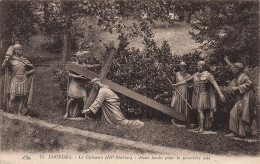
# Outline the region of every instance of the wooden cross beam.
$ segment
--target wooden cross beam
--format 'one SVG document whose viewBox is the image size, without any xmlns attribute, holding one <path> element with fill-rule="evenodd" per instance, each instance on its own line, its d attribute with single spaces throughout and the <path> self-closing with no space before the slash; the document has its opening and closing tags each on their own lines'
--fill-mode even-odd
<svg viewBox="0 0 260 164">
<path fill-rule="evenodd" d="M 171 108 L 155 101 L 144 96 L 133 91 L 115 83 L 107 79 L 105 79 L 105 75 L 104 74 L 102 81 L 103 84 L 107 85 L 113 90 L 126 96 L 131 98 L 148 106 L 158 110 L 175 118 L 182 121 L 188 121 L 187 117 L 186 116 L 182 114 L 177 112 Z M 66 66 L 66 69 L 74 72 L 84 76 L 85 77 L 91 80 L 94 78 L 98 78 L 99 76 L 96 74 L 79 66 L 72 63 L 68 63 Z M 111 64 L 112 60 L 112 58 L 109 58 L 108 56 L 108 58 L 107 63 L 109 65 Z M 107 66 L 107 68 L 106 72 L 108 71 L 109 67 L 109 66 Z M 102 69 L 101 74 L 102 76 L 102 71 L 106 70 L 104 69 Z M 92 97 L 94 97 L 92 102 L 93 102 L 96 95 Z M 106 64 L 102 67 L 104 68 L 106 65 Z M 111 59 L 111 61 L 108 61 L 108 60 L 110 60 Z M 110 56 L 112 54 L 108 55 Z M 89 102 L 90 104 L 90 99 Z"/>
<path fill-rule="evenodd" d="M 100 77 L 99 77 L 101 82 L 103 82 L 104 79 L 108 72 L 113 59 L 115 53 L 115 49 L 113 48 L 108 50 L 108 56 L 101 70 Z M 94 101 L 96 96 L 97 96 L 98 92 L 98 91 L 93 88 L 92 88 L 89 96 L 88 97 L 86 104 L 86 106 L 84 107 L 89 108 L 91 106 Z M 87 117 L 87 114 L 85 114 L 85 117 Z M 91 81 L 93 79 L 92 77 Z"/>
</svg>

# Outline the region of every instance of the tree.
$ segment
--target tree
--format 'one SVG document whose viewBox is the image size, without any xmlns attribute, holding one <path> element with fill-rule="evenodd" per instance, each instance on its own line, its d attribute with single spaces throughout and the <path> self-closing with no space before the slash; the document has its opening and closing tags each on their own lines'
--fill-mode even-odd
<svg viewBox="0 0 260 164">
<path fill-rule="evenodd" d="M 208 2 L 204 4 L 201 11 L 196 18 L 198 22 L 192 25 L 195 31 L 191 32 L 192 37 L 197 41 L 203 44 L 202 49 L 213 52 L 210 55 L 210 61 L 213 63 L 222 63 L 223 55 L 228 55 L 233 61 L 237 61 L 242 62 L 247 65 L 258 65 L 259 51 L 258 32 L 259 28 L 258 24 L 259 18 L 258 13 L 259 9 L 259 5 L 257 1 L 222 1 L 220 2 Z"/>
<path fill-rule="evenodd" d="M 96 1 L 92 0 L 86 1 L 67 1 L 57 0 L 55 1 L 40 2 L 43 6 L 42 10 L 44 14 L 43 19 L 43 24 L 46 34 L 51 34 L 49 35 L 56 34 L 63 35 L 63 41 L 64 39 L 63 48 L 63 57 L 62 61 L 65 62 L 67 61 L 69 55 L 71 42 L 74 38 L 75 35 L 79 36 L 80 35 L 77 31 L 78 29 L 73 26 L 74 22 L 79 23 L 80 18 L 88 18 L 90 17 L 95 18 L 97 23 L 103 30 L 112 32 L 112 29 L 116 19 L 117 13 L 116 7 L 114 1 L 106 0 L 104 1 L 100 0 Z M 86 22 L 82 21 L 79 25 L 80 26 Z M 82 37 L 84 37 L 82 33 Z"/>
<path fill-rule="evenodd" d="M 22 1 L 20 0 L 14 1 L 2 0 L 4 1 L 0 1 L 1 9 L 1 21 L 0 25 L 1 33 L 1 39 L 9 40 L 8 41 L 9 46 L 10 45 L 15 43 L 16 41 L 27 40 L 29 37 L 37 32 L 36 26 L 38 22 L 38 20 L 34 12 L 35 12 L 34 7 L 35 7 L 33 2 L 31 1 Z"/>
</svg>

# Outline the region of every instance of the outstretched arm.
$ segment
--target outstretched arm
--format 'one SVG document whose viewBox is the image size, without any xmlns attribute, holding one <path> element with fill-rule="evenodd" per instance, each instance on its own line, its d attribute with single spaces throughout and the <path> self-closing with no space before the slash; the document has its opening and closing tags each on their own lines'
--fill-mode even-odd
<svg viewBox="0 0 260 164">
<path fill-rule="evenodd" d="M 84 113 L 88 111 L 89 110 L 93 112 L 95 114 L 102 105 L 106 97 L 106 92 L 105 92 L 101 90 L 99 90 L 99 92 L 95 100 L 91 106 L 90 105 L 89 109 L 86 109 L 81 112 Z"/>
<path fill-rule="evenodd" d="M 34 67 L 32 70 L 31 68 L 31 70 L 26 72 L 26 76 L 28 76 L 34 73 L 35 71 Z"/>
<path fill-rule="evenodd" d="M 3 61 L 2 65 L 3 70 L 8 64 L 9 57 L 7 56 L 6 55 L 4 62 Z"/>
<path fill-rule="evenodd" d="M 229 58 L 225 55 L 224 59 L 226 63 L 227 63 L 230 68 L 233 68 L 234 66 L 229 60 Z"/>
<path fill-rule="evenodd" d="M 72 77 L 76 78 L 87 79 L 81 75 L 77 75 L 72 73 L 69 73 L 69 76 Z"/>
<path fill-rule="evenodd" d="M 221 91 L 219 86 L 215 80 L 213 75 L 210 74 L 209 79 L 209 80 L 214 87 L 217 92 L 218 93 L 221 100 L 224 101 L 225 101 L 225 98 L 222 92 Z"/>
<path fill-rule="evenodd" d="M 100 64 L 86 64 L 86 68 L 94 68 L 100 66 Z"/>
<path fill-rule="evenodd" d="M 193 80 L 194 76 L 193 74 L 192 76 L 188 78 L 185 80 L 178 82 L 180 83 L 173 84 L 173 86 L 175 86 L 187 83 L 187 81 Z"/>
</svg>

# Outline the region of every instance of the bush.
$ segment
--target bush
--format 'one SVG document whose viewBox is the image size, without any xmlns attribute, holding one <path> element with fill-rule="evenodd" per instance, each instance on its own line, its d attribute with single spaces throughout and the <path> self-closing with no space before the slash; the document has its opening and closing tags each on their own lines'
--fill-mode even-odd
<svg viewBox="0 0 260 164">
<path fill-rule="evenodd" d="M 161 63 L 161 68 L 166 74 L 169 79 L 175 84 L 175 73 L 177 69 L 178 64 L 182 61 L 186 62 L 188 66 L 188 71 L 192 73 L 196 70 L 196 64 L 199 59 L 199 53 L 195 52 L 190 54 L 185 54 L 182 56 L 172 55 L 168 44 L 165 40 L 161 47 L 157 47 L 157 46 L 153 39 L 153 35 L 150 28 L 148 26 L 147 22 L 141 22 L 139 27 L 136 26 L 136 29 L 141 36 L 143 36 L 143 43 L 145 44 L 145 48 L 143 52 L 141 52 L 137 49 L 132 48 L 128 48 L 129 44 L 127 36 L 129 36 L 121 31 L 120 30 L 119 41 L 119 46 L 113 63 L 107 77 L 117 83 L 140 94 L 159 102 L 163 104 L 170 104 L 171 99 L 172 95 L 172 91 L 170 83 L 163 75 L 160 71 L 155 62 Z M 156 110 L 147 107 L 138 102 L 131 99 L 125 96 L 120 95 L 121 102 L 127 107 L 123 109 L 125 114 L 129 114 L 131 115 L 134 110 L 137 115 L 143 114 L 142 115 L 150 117 L 163 118 L 167 118 L 167 116 Z"/>
<path fill-rule="evenodd" d="M 57 91 L 56 94 L 54 97 L 56 97 L 59 104 L 59 106 L 63 107 L 63 109 L 65 109 L 67 102 L 67 94 L 68 72 L 66 71 L 64 66 L 63 65 L 61 66 L 57 66 L 57 67 L 52 69 L 53 74 L 52 79 L 59 88 L 60 89 L 58 93 Z"/>
</svg>

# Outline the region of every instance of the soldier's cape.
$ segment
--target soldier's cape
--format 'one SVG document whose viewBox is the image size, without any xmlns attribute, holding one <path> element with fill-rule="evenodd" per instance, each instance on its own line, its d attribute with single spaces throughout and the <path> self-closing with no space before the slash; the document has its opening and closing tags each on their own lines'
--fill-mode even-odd
<svg viewBox="0 0 260 164">
<path fill-rule="evenodd" d="M 7 66 L 5 69 L 4 87 L 4 102 L 7 106 L 7 111 L 10 111 L 8 102 L 10 97 L 10 84 L 12 76 L 13 76 L 11 72 L 9 67 Z M 26 58 L 22 57 L 17 57 L 13 56 L 13 50 L 15 49 L 11 45 L 7 51 L 6 56 L 11 56 L 9 57 L 13 60 L 17 60 L 27 65 L 28 66 L 33 67 L 33 66 Z M 28 98 L 26 105 L 27 108 L 31 108 L 30 107 L 32 103 L 32 101 L 33 85 L 34 73 L 27 77 L 29 87 L 29 91 Z M 23 115 L 28 111 L 23 111 L 22 115 Z"/>
</svg>

